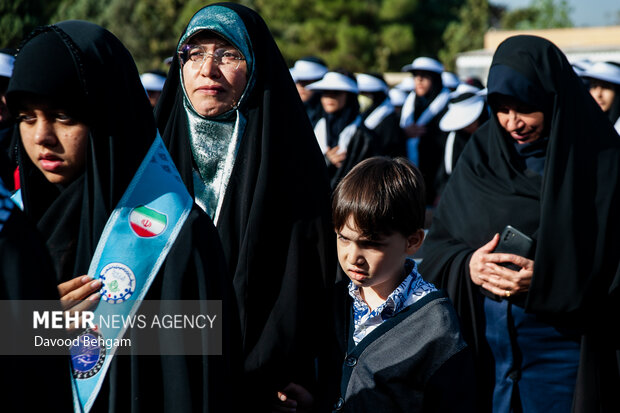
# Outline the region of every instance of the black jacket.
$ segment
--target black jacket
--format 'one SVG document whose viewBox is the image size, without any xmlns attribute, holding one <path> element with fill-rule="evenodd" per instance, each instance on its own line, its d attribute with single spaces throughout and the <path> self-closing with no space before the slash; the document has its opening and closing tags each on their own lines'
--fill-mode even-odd
<svg viewBox="0 0 620 413">
<path fill-rule="evenodd" d="M 323 376 L 318 379 L 324 385 L 321 409 L 350 412 L 474 412 L 475 385 L 472 354 L 461 337 L 458 319 L 449 299 L 440 291 L 432 292 L 383 323 L 354 346 L 352 338 L 352 300 L 347 290 L 348 280 L 338 282 L 334 291 L 333 305 L 334 325 L 333 330 L 327 341 L 329 349 L 326 354 Z"/>
</svg>

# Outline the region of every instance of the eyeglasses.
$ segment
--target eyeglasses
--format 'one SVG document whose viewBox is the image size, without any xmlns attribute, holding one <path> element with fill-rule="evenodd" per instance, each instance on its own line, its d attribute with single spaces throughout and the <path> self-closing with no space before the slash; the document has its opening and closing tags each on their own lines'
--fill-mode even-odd
<svg viewBox="0 0 620 413">
<path fill-rule="evenodd" d="M 201 45 L 185 44 L 181 49 L 178 54 L 179 59 L 182 66 L 187 63 L 191 63 L 193 69 L 198 69 L 202 66 L 207 57 L 212 57 L 214 64 L 223 69 L 228 70 L 237 70 L 242 62 L 245 58 L 236 49 L 224 48 L 218 48 L 212 53 L 206 52 L 206 46 Z"/>
</svg>

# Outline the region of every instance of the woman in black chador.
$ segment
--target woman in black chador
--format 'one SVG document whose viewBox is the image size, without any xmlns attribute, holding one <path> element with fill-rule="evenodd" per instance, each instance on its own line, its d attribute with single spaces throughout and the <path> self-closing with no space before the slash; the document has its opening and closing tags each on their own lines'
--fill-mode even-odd
<svg viewBox="0 0 620 413">
<path fill-rule="evenodd" d="M 117 38 L 100 26 L 80 21 L 68 21 L 36 29 L 25 41 L 18 54 L 7 94 L 8 107 L 18 119 L 20 137 L 18 145 L 21 191 L 25 213 L 43 236 L 63 298 L 81 299 L 98 297 L 101 283 L 85 277 L 107 221 L 123 195 L 156 137 L 157 133 L 151 107 L 130 54 Z M 91 411 L 223 411 L 222 402 L 230 385 L 225 372 L 233 372 L 227 360 L 236 358 L 234 343 L 229 342 L 224 334 L 224 356 L 157 356 L 122 355 L 114 356 Z M 207 216 L 194 204 L 144 298 L 148 300 L 224 300 L 224 324 L 236 334 L 234 311 L 225 310 L 233 301 L 224 288 L 227 280 L 222 251 L 215 228 Z M 141 346 L 134 340 L 131 352 Z"/>
<path fill-rule="evenodd" d="M 207 6 L 196 13 L 181 36 L 165 87 L 155 112 L 159 129 L 187 187 L 199 205 L 213 218 L 221 238 L 239 306 L 243 334 L 244 368 L 250 382 L 246 390 L 254 395 L 247 400 L 257 400 L 254 409 L 264 409 L 288 382 L 307 383 L 312 374 L 314 341 L 320 336 L 321 319 L 314 301 L 319 302 L 323 282 L 331 278 L 334 269 L 332 231 L 328 231 L 329 191 L 325 165 L 308 119 L 284 61 L 264 21 L 253 11 L 237 4 L 223 3 Z"/>
<path fill-rule="evenodd" d="M 493 411 L 553 412 L 557 411 L 602 412 L 620 411 L 619 347 L 620 215 L 620 139 L 586 90 L 561 51 L 549 41 L 533 36 L 515 36 L 502 43 L 495 52 L 488 79 L 488 99 L 492 112 L 491 119 L 476 131 L 465 148 L 443 194 L 431 226 L 421 270 L 425 278 L 448 291 L 460 315 L 466 340 L 477 350 L 481 411 L 493 407 Z M 499 233 L 509 224 L 535 241 L 530 254 L 493 253 L 499 242 Z M 512 264 L 517 267 L 507 268 L 499 264 Z"/>
</svg>

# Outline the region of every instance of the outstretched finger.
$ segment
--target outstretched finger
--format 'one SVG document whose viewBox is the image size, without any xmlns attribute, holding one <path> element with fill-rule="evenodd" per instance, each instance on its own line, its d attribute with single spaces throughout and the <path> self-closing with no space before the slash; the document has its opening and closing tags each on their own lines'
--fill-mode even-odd
<svg viewBox="0 0 620 413">
<path fill-rule="evenodd" d="M 499 238 L 500 238 L 498 233 L 496 233 L 492 239 L 486 244 L 482 246 L 479 250 L 486 253 L 491 253 L 497 246 L 499 242 Z"/>
</svg>

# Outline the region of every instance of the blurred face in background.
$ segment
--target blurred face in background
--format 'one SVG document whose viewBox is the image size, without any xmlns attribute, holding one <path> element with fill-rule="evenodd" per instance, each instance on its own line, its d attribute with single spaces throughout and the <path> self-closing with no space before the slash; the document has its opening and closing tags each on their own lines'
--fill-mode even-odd
<svg viewBox="0 0 620 413">
<path fill-rule="evenodd" d="M 414 81 L 414 90 L 417 96 L 424 96 L 431 90 L 432 86 L 432 77 L 430 73 L 425 71 L 413 71 Z"/>
<path fill-rule="evenodd" d="M 321 103 L 325 112 L 328 113 L 334 113 L 344 108 L 346 104 L 347 96 L 347 92 L 341 91 L 330 91 L 323 91 L 321 97 Z"/>
<path fill-rule="evenodd" d="M 614 84 L 604 81 L 596 79 L 590 79 L 590 93 L 602 110 L 603 112 L 607 112 L 611 107 L 616 95 L 616 90 Z"/>
<path fill-rule="evenodd" d="M 480 124 L 481 123 L 477 120 L 472 123 L 464 128 L 462 130 L 471 135 L 472 134 L 479 128 Z"/>
<path fill-rule="evenodd" d="M 314 94 L 313 90 L 306 89 L 306 85 L 307 86 L 312 83 L 316 81 L 312 80 L 308 81 L 297 81 L 295 84 L 299 95 L 303 103 L 311 99 Z"/>
<path fill-rule="evenodd" d="M 161 91 L 148 90 L 147 92 L 149 100 L 150 103 L 152 107 L 155 107 L 161 95 Z"/>
<path fill-rule="evenodd" d="M 6 102 L 5 94 L 8 86 L 9 78 L 0 75 L 0 129 L 4 128 L 2 127 L 3 123 L 10 122 L 11 116 L 7 107 Z"/>
</svg>

